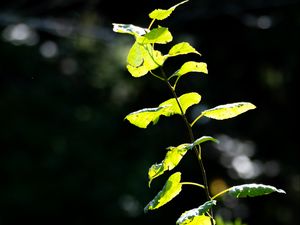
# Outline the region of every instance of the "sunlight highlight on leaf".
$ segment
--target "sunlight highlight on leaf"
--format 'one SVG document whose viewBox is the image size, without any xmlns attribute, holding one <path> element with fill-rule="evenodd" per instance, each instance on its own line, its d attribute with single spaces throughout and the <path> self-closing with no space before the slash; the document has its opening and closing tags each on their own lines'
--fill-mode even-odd
<svg viewBox="0 0 300 225">
<path fill-rule="evenodd" d="M 160 51 L 154 50 L 152 45 L 150 44 L 142 44 L 137 41 L 132 45 L 132 46 L 128 54 L 127 59 L 127 64 L 128 62 L 127 68 L 133 77 L 140 77 L 146 75 L 148 72 L 157 68 L 163 64 L 166 58 L 166 57 L 162 55 Z"/>
<path fill-rule="evenodd" d="M 172 174 L 166 182 L 163 188 L 155 197 L 152 201 L 150 201 L 144 209 L 145 213 L 146 212 L 149 210 L 153 210 L 158 208 L 164 205 L 170 201 L 180 193 L 181 191 L 182 186 L 180 182 L 181 180 L 181 173 L 179 172 L 175 172 L 177 173 Z"/>
<path fill-rule="evenodd" d="M 125 119 L 126 119 L 131 123 L 136 126 L 142 128 L 146 128 L 152 121 L 155 125 L 158 121 L 160 116 L 162 115 L 167 116 L 171 116 L 175 114 L 181 114 L 181 111 L 179 107 L 175 98 L 172 98 L 162 103 L 156 108 L 147 108 L 133 112 L 126 116 Z M 184 113 L 185 113 L 187 109 L 191 106 L 200 102 L 201 98 L 199 94 L 195 92 L 190 92 L 192 93 L 188 93 L 184 94 L 178 98 L 178 100 L 181 106 Z"/>
<path fill-rule="evenodd" d="M 169 51 L 168 56 L 173 57 L 179 55 L 187 54 L 191 53 L 195 53 L 201 55 L 198 51 L 191 46 L 188 42 L 183 42 L 179 43 L 173 46 Z"/>
<path fill-rule="evenodd" d="M 210 217 L 205 216 L 204 214 L 210 210 L 213 206 L 214 205 L 216 205 L 216 201 L 215 200 L 211 200 L 206 202 L 202 205 L 197 208 L 184 212 L 177 221 L 176 224 L 181 225 L 185 225 L 190 224 L 188 225 L 195 224 L 206 224 L 207 222 L 207 217 L 210 225 Z"/>
<path fill-rule="evenodd" d="M 227 119 L 235 117 L 249 110 L 254 109 L 257 107 L 251 103 L 247 102 L 237 102 L 239 103 L 234 103 L 222 105 L 203 111 L 202 114 L 203 116 L 214 119 L 219 120 Z"/>
<path fill-rule="evenodd" d="M 191 106 L 200 102 L 201 98 L 201 97 L 198 93 L 194 92 L 192 92 L 190 93 L 184 94 L 178 98 L 178 100 L 184 113 L 185 113 L 187 109 Z M 175 98 L 173 98 L 166 101 L 159 105 L 159 106 L 163 107 L 165 106 L 169 106 L 164 110 L 164 114 L 162 115 L 169 116 L 175 114 L 181 114 L 181 112 L 179 107 Z"/>
<path fill-rule="evenodd" d="M 171 14 L 176 8 L 177 7 L 182 4 L 186 3 L 188 0 L 181 2 L 177 4 L 166 10 L 164 9 L 157 9 L 153 11 L 149 14 L 149 17 L 152 19 L 163 20 L 170 16 Z"/>
<path fill-rule="evenodd" d="M 203 62 L 199 62 L 189 61 L 187 62 L 185 62 L 178 71 L 176 71 L 175 75 L 180 76 L 181 76 L 190 72 L 201 72 L 207 74 L 208 72 L 207 68 L 207 64 Z"/>
<path fill-rule="evenodd" d="M 192 148 L 194 146 L 191 144 L 182 144 L 176 147 L 169 147 L 165 157 L 163 161 L 161 163 L 152 165 L 149 170 L 148 173 L 149 183 L 149 187 L 153 179 L 163 174 L 165 171 L 174 169 L 179 163 L 188 150 Z"/>
<path fill-rule="evenodd" d="M 141 66 L 144 60 L 143 59 L 143 47 L 139 44 L 136 42 L 135 42 L 130 49 L 128 54 L 127 57 L 127 63 L 132 66 L 134 67 L 138 67 Z"/>
<path fill-rule="evenodd" d="M 144 44 L 165 44 L 172 41 L 173 39 L 172 35 L 169 31 L 168 28 L 163 27 L 160 27 L 152 29 L 149 33 L 148 33 L 143 36 L 138 37 L 137 40 L 139 43 Z"/>
<path fill-rule="evenodd" d="M 199 215 L 201 216 L 196 216 L 190 219 L 188 219 L 184 221 L 181 223 L 177 221 L 176 225 L 211 225 L 210 217 L 203 215 Z"/>
</svg>

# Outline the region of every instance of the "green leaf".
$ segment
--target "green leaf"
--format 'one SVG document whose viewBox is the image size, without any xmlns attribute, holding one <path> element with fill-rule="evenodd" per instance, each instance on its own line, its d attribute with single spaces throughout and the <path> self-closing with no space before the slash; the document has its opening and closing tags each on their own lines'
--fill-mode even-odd
<svg viewBox="0 0 300 225">
<path fill-rule="evenodd" d="M 183 42 L 179 43 L 173 46 L 169 51 L 168 56 L 172 57 L 174 56 L 181 55 L 185 54 L 194 53 L 201 55 L 198 51 L 197 51 L 187 42 Z"/>
<path fill-rule="evenodd" d="M 163 174 L 168 168 L 165 166 L 164 161 L 163 162 L 154 164 L 149 168 L 148 173 L 149 182 L 148 183 L 149 187 L 150 187 L 152 180 L 157 177 Z"/>
<path fill-rule="evenodd" d="M 154 108 L 147 108 L 133 112 L 126 116 L 125 119 L 126 119 L 131 123 L 136 126 L 142 128 L 146 128 L 152 121 L 154 125 L 155 124 L 157 123 L 161 115 L 168 116 L 170 116 L 176 114 L 181 114 L 180 108 L 179 107 L 175 98 L 172 98 L 160 104 L 158 107 Z M 185 113 L 187 109 L 191 106 L 200 102 L 201 98 L 199 94 L 195 92 L 190 92 L 192 93 L 188 93 L 184 94 L 178 98 L 178 100 L 181 106 L 184 113 Z"/>
<path fill-rule="evenodd" d="M 190 62 L 185 62 L 178 71 L 176 71 L 175 75 L 180 76 L 181 76 L 187 73 L 192 72 L 201 72 L 207 74 L 208 72 L 207 68 L 207 64 L 203 62 L 199 62 L 189 61 Z"/>
<path fill-rule="evenodd" d="M 176 147 L 169 147 L 165 157 L 163 161 L 161 163 L 152 165 L 148 171 L 149 185 L 149 187 L 153 179 L 163 174 L 165 171 L 174 169 L 179 163 L 188 150 L 192 148 L 194 146 L 190 144 L 182 144 Z"/>
<path fill-rule="evenodd" d="M 210 220 L 209 216 L 208 219 L 203 215 L 207 212 L 208 212 L 210 208 L 214 205 L 216 205 L 216 201 L 215 200 L 211 200 L 206 202 L 202 205 L 197 208 L 184 212 L 177 221 L 176 224 L 180 225 L 193 224 L 206 224 L 208 220 L 210 225 Z"/>
<path fill-rule="evenodd" d="M 211 225 L 211 221 L 209 216 L 201 215 L 197 216 L 196 216 L 191 219 L 192 220 L 187 220 L 182 223 L 177 222 L 176 224 L 179 225 Z"/>
<path fill-rule="evenodd" d="M 212 141 L 216 143 L 218 143 L 218 140 L 210 136 L 201 136 L 203 137 L 199 138 L 196 140 L 195 141 L 193 144 L 193 146 L 199 145 L 204 142 L 208 141 Z"/>
<path fill-rule="evenodd" d="M 160 51 L 156 50 L 154 50 L 153 46 L 150 44 L 143 44 L 144 49 L 143 54 L 144 64 L 149 71 L 153 70 L 157 68 L 162 65 L 165 59 L 165 58 Z"/>
<path fill-rule="evenodd" d="M 132 76 L 137 78 L 140 77 L 144 76 L 145 75 L 149 72 L 147 68 L 145 66 L 135 67 L 132 66 L 128 64 L 126 67 L 129 72 Z"/>
<path fill-rule="evenodd" d="M 166 107 L 158 107 L 156 108 L 147 108 L 133 112 L 127 115 L 125 118 L 126 119 L 131 123 L 136 126 L 142 128 L 146 128 L 152 121 L 154 125 L 155 124 L 156 124 L 160 116 L 161 114 L 162 116 L 162 110 Z"/>
<path fill-rule="evenodd" d="M 200 102 L 201 98 L 201 97 L 198 93 L 194 92 L 192 92 L 190 93 L 184 94 L 178 98 L 178 100 L 184 113 L 186 113 L 186 110 L 191 106 Z M 175 114 L 182 114 L 180 109 L 175 98 L 172 98 L 160 104 L 159 106 L 163 107 L 168 106 L 163 111 L 163 115 L 168 116 Z"/>
<path fill-rule="evenodd" d="M 125 24 L 113 23 L 113 31 L 119 33 L 123 33 L 130 34 L 136 36 L 140 36 L 145 34 L 150 31 L 148 29 L 137 26 L 130 24 Z"/>
<path fill-rule="evenodd" d="M 283 193 L 285 194 L 286 193 L 284 190 L 275 188 L 275 187 L 268 185 L 258 184 L 252 183 L 254 184 L 247 184 L 235 186 L 231 188 L 230 189 L 228 193 L 237 198 L 249 197 L 253 197 L 270 194 L 270 193 L 274 192 Z"/>
<path fill-rule="evenodd" d="M 172 41 L 173 38 L 171 33 L 169 32 L 168 28 L 163 27 L 159 27 L 153 29 L 148 33 L 143 36 L 141 36 L 136 40 L 140 43 L 145 44 L 156 44 L 154 43 L 161 44 L 165 44 Z"/>
<path fill-rule="evenodd" d="M 181 180 L 181 173 L 179 172 L 175 172 L 177 173 L 172 174 L 166 182 L 163 188 L 155 197 L 152 201 L 150 201 L 144 209 L 145 213 L 146 212 L 149 210 L 153 210 L 158 208 L 164 205 L 170 201 L 175 197 L 181 192 L 182 186 L 180 182 Z"/>
<path fill-rule="evenodd" d="M 130 49 L 128 54 L 127 57 L 127 63 L 130 65 L 134 67 L 140 67 L 142 64 L 144 60 L 143 59 L 143 53 L 144 49 L 143 46 L 136 42 L 135 42 Z"/>
<path fill-rule="evenodd" d="M 176 8 L 177 7 L 182 4 L 186 3 L 188 0 L 181 2 L 166 10 L 164 9 L 157 9 L 153 11 L 149 14 L 149 17 L 152 19 L 163 20 L 170 16 L 171 14 Z"/>
<path fill-rule="evenodd" d="M 168 152 L 167 153 L 164 161 L 166 166 L 167 166 L 168 170 L 172 170 L 174 168 L 178 165 L 180 161 L 186 153 L 187 151 L 193 147 L 191 144 L 182 144 L 176 147 L 172 147 L 172 146 L 168 148 Z"/>
<path fill-rule="evenodd" d="M 150 186 L 153 179 L 163 174 L 164 174 L 165 171 L 174 169 L 177 166 L 188 150 L 192 149 L 194 146 L 199 145 L 204 142 L 209 141 L 218 142 L 218 140 L 212 137 L 208 136 L 201 136 L 203 137 L 199 138 L 193 143 L 192 144 L 188 143 L 182 144 L 176 147 L 171 146 L 167 148 L 168 150 L 164 159 L 161 163 L 156 163 L 151 166 L 148 172 L 149 183 L 149 187 Z"/>
<path fill-rule="evenodd" d="M 251 103 L 245 102 L 237 102 L 239 103 L 234 103 L 222 105 L 215 107 L 211 109 L 206 110 L 202 112 L 202 115 L 206 117 L 218 120 L 228 119 L 234 117 L 235 117 L 249 110 L 254 109 L 257 107 Z"/>
<path fill-rule="evenodd" d="M 154 50 L 151 44 L 140 44 L 140 43 L 136 41 L 131 48 L 128 54 L 127 59 L 127 64 L 128 62 L 127 68 L 133 77 L 140 77 L 145 75 L 150 71 L 155 69 L 162 65 L 164 62 L 166 57 L 163 56 L 160 51 Z"/>
</svg>

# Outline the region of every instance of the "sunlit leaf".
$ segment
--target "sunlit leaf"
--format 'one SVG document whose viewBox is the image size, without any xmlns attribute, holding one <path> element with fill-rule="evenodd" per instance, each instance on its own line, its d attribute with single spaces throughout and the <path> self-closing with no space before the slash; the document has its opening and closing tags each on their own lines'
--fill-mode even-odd
<svg viewBox="0 0 300 225">
<path fill-rule="evenodd" d="M 153 210 L 158 208 L 164 205 L 170 201 L 175 197 L 181 192 L 182 184 L 180 183 L 181 179 L 181 173 L 179 172 L 175 172 L 177 173 L 172 174 L 166 182 L 163 188 L 155 197 L 152 201 L 150 201 L 144 209 L 145 213 L 146 212 L 149 210 Z"/>
<path fill-rule="evenodd" d="M 192 149 L 194 146 L 202 144 L 204 142 L 209 141 L 218 142 L 218 140 L 212 137 L 208 136 L 201 136 L 203 137 L 199 138 L 193 143 L 192 144 L 188 143 L 182 144 L 176 147 L 171 146 L 167 148 L 168 150 L 164 159 L 161 163 L 156 163 L 154 164 L 150 167 L 148 173 L 149 183 L 149 187 L 153 179 L 163 174 L 165 171 L 174 169 L 177 166 L 188 150 Z"/>
<path fill-rule="evenodd" d="M 164 44 L 172 41 L 173 38 L 171 33 L 169 32 L 168 28 L 163 27 L 159 27 L 153 29 L 148 33 L 143 36 L 141 36 L 136 40 L 140 43 L 145 44 L 153 44 L 155 43 L 160 44 Z"/>
<path fill-rule="evenodd" d="M 201 215 L 197 216 L 196 216 L 190 219 L 190 220 L 188 219 L 181 223 L 177 221 L 176 224 L 179 225 L 211 225 L 211 221 L 209 216 Z"/>
<path fill-rule="evenodd" d="M 275 188 L 274 186 L 259 184 L 257 184 L 253 183 L 255 184 L 247 184 L 235 186 L 229 189 L 229 194 L 237 198 L 249 197 L 253 197 L 270 194 L 270 193 L 275 192 L 281 193 L 285 194 L 286 192 L 284 190 Z"/>
<path fill-rule="evenodd" d="M 177 7 L 182 4 L 183 4 L 189 0 L 187 0 L 182 2 L 181 2 L 166 10 L 164 9 L 157 9 L 153 11 L 149 14 L 149 17 L 152 19 L 163 20 L 170 16 L 171 14 L 176 8 Z"/>
<path fill-rule="evenodd" d="M 126 67 L 128 71 L 132 76 L 137 78 L 145 75 L 149 72 L 147 68 L 145 66 L 135 67 L 132 66 L 128 64 Z"/>
<path fill-rule="evenodd" d="M 147 108 L 136 111 L 129 114 L 125 117 L 129 122 L 136 126 L 142 128 L 146 128 L 152 121 L 154 125 L 158 120 L 161 114 L 164 107 L 159 107 L 155 108 Z"/>
<path fill-rule="evenodd" d="M 149 184 L 148 182 L 149 187 L 150 187 L 152 180 L 157 177 L 163 174 L 168 168 L 165 165 L 163 160 L 161 163 L 158 163 L 154 164 L 149 168 L 148 172 Z"/>
<path fill-rule="evenodd" d="M 201 72 L 207 74 L 208 72 L 207 68 L 207 64 L 203 62 L 199 62 L 190 61 L 186 62 L 185 62 L 177 72 L 176 70 L 176 75 L 179 76 L 181 76 L 187 73 L 192 72 Z"/>
<path fill-rule="evenodd" d="M 181 55 L 185 54 L 194 53 L 201 55 L 198 51 L 191 46 L 188 42 L 182 42 L 180 43 L 179 43 L 173 46 L 169 51 L 168 56 L 174 56 Z"/>
<path fill-rule="evenodd" d="M 136 36 L 137 36 L 143 35 L 150 31 L 148 29 L 137 26 L 130 24 L 125 24 L 113 23 L 113 31 L 119 33 L 123 33 L 130 34 Z"/>
<path fill-rule="evenodd" d="M 198 93 L 194 92 L 192 92 L 190 93 L 184 94 L 178 98 L 178 100 L 184 113 L 185 113 L 187 109 L 191 106 L 200 102 L 201 98 L 201 97 Z M 163 109 L 163 115 L 168 116 L 175 114 L 181 114 L 181 111 L 179 107 L 175 98 L 172 98 L 158 105 L 162 107 L 169 106 Z"/>
<path fill-rule="evenodd" d="M 131 123 L 141 128 L 146 128 L 152 121 L 154 125 L 158 122 L 160 115 L 169 116 L 176 114 L 181 114 L 180 108 L 179 107 L 175 98 L 172 98 L 160 104 L 158 107 L 154 108 L 147 108 L 133 112 L 126 116 L 125 119 L 126 119 Z M 184 94 L 178 98 L 178 100 L 181 106 L 184 113 L 185 113 L 187 109 L 191 106 L 200 102 L 201 98 L 199 94 L 195 92 L 190 92 L 192 93 L 188 93 Z"/>
<path fill-rule="evenodd" d="M 192 148 L 192 145 L 190 144 L 182 144 L 176 147 L 169 147 L 164 161 L 169 170 L 171 170 L 177 166 L 180 161 L 186 153 L 188 150 Z"/>
<path fill-rule="evenodd" d="M 182 144 L 176 147 L 169 147 L 165 157 L 163 161 L 161 163 L 152 165 L 149 170 L 148 173 L 149 183 L 149 187 L 153 179 L 163 174 L 165 171 L 174 169 L 179 163 L 188 150 L 192 148 L 194 146 L 191 144 Z"/>
<path fill-rule="evenodd" d="M 140 43 L 136 41 L 131 48 L 128 54 L 127 59 L 127 64 L 128 62 L 127 68 L 133 77 L 140 77 L 146 75 L 148 72 L 157 68 L 164 63 L 166 57 L 162 55 L 160 51 L 154 50 L 151 44 L 140 44 Z"/>
<path fill-rule="evenodd" d="M 234 103 L 222 105 L 203 111 L 202 114 L 203 116 L 208 117 L 214 119 L 220 120 L 227 119 L 238 116 L 239 115 L 249 110 L 254 109 L 257 107 L 251 103 L 245 102 L 237 102 L 239 103 Z"/>
<path fill-rule="evenodd" d="M 193 144 L 195 147 L 195 145 L 199 145 L 204 142 L 208 141 L 212 141 L 216 143 L 218 143 L 218 140 L 210 136 L 201 136 L 203 137 L 199 138 L 196 140 L 195 141 Z"/>
<path fill-rule="evenodd" d="M 130 49 L 128 54 L 127 57 L 127 62 L 130 66 L 135 67 L 140 67 L 142 64 L 144 60 L 143 59 L 143 50 L 144 52 L 143 46 L 136 42 L 135 42 Z"/>
<path fill-rule="evenodd" d="M 184 212 L 177 221 L 176 224 L 179 225 L 187 225 L 195 224 L 199 225 L 204 224 L 204 225 L 208 224 L 210 225 L 210 217 L 205 216 L 204 214 L 209 211 L 212 206 L 217 204 L 215 200 L 211 200 L 206 202 L 202 205 L 197 208 Z M 208 221 L 209 223 L 206 222 Z"/>
<path fill-rule="evenodd" d="M 165 59 L 163 55 L 162 55 L 160 51 L 154 49 L 151 44 L 144 44 L 143 47 L 144 47 L 143 56 L 144 62 L 144 66 L 150 71 L 155 69 L 162 65 Z"/>
</svg>

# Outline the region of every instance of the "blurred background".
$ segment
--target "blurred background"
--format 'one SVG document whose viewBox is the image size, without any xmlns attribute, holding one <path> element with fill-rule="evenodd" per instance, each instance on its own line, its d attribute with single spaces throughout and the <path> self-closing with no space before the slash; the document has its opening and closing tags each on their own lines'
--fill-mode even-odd
<svg viewBox="0 0 300 225">
<path fill-rule="evenodd" d="M 192 186 L 185 186 L 180 195 L 167 205 L 155 211 L 144 214 L 143 209 L 162 187 L 170 172 L 154 180 L 151 189 L 148 188 L 147 172 L 149 167 L 164 158 L 166 147 L 189 142 L 181 117 L 162 118 L 156 126 L 151 126 L 146 130 L 137 128 L 122 119 L 130 112 L 147 107 L 155 107 L 161 102 L 171 97 L 167 87 L 160 81 L 149 76 L 138 79 L 131 78 L 125 67 L 127 53 L 134 40 L 129 36 L 112 32 L 112 23 L 129 23 L 144 27 L 149 25 L 148 13 L 157 8 L 167 9 L 180 1 L 112 1 L 90 0 L 40 1 L 19 0 L 0 2 L 0 189 L 0 225 L 25 223 L 30 224 L 114 225 L 155 224 L 174 224 L 182 212 L 199 206 L 206 200 L 202 190 Z M 240 101 L 250 101 L 258 108 L 233 119 L 224 121 L 200 120 L 195 126 L 195 136 L 209 135 L 219 139 L 220 144 L 216 145 L 209 143 L 203 144 L 203 155 L 212 194 L 230 186 L 254 182 L 272 185 L 285 190 L 287 195 L 274 194 L 261 197 L 236 200 L 226 196 L 215 208 L 215 215 L 221 215 L 226 221 L 237 217 L 249 225 L 274 224 L 299 224 L 297 214 L 300 207 L 300 187 L 298 126 L 299 118 L 296 99 L 300 68 L 300 2 L 295 0 L 192 0 L 176 9 L 172 16 L 158 24 L 168 26 L 174 37 L 172 44 L 186 40 L 202 54 L 201 58 L 194 56 L 179 57 L 166 62 L 166 70 L 171 73 L 178 69 L 182 62 L 190 59 L 207 62 L 209 74 L 191 74 L 177 84 L 179 94 L 195 90 L 202 95 L 202 103 L 188 111 L 189 119 L 194 118 L 201 110 L 223 104 Z M 197 162 L 193 154 L 188 154 L 176 169 L 182 171 L 184 181 L 202 182 Z"/>
</svg>

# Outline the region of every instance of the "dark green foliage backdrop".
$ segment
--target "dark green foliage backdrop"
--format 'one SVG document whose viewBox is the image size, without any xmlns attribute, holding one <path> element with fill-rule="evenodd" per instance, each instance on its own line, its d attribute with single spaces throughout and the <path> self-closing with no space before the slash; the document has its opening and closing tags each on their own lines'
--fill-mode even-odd
<svg viewBox="0 0 300 225">
<path fill-rule="evenodd" d="M 1 123 L 0 134 L 0 224 L 102 224 L 174 224 L 181 212 L 198 206 L 203 200 L 203 193 L 190 186 L 173 202 L 158 211 L 144 215 L 143 208 L 160 188 L 166 177 L 156 180 L 151 189 L 147 189 L 147 171 L 151 164 L 162 159 L 165 147 L 188 141 L 181 133 L 184 127 L 179 117 L 161 119 L 160 123 L 145 130 L 138 129 L 123 121 L 124 115 L 137 109 L 154 106 L 170 97 L 167 88 L 157 81 L 146 77 L 138 80 L 131 78 L 125 67 L 126 54 L 133 39 L 113 33 L 111 23 L 131 23 L 146 27 L 150 22 L 146 15 L 155 8 L 167 8 L 174 5 L 174 1 L 146 1 L 138 3 L 131 1 L 115 2 L 70 0 L 66 1 L 20 1 L 2 2 L 0 8 L 0 119 Z M 296 224 L 300 198 L 299 147 L 297 134 L 299 118 L 296 108 L 300 55 L 300 3 L 296 1 L 221 1 L 191 1 L 180 7 L 173 16 L 163 24 L 169 27 L 175 38 L 173 42 L 188 41 L 203 54 L 202 60 L 208 63 L 209 76 L 192 75 L 181 84 L 182 92 L 194 90 L 203 95 L 203 107 L 239 101 L 250 101 L 256 105 L 257 109 L 233 120 L 219 122 L 207 121 L 197 127 L 196 134 L 219 137 L 223 143 L 220 147 L 207 144 L 204 155 L 209 181 L 224 181 L 229 185 L 253 182 L 269 184 L 287 190 L 287 195 L 276 195 L 243 200 L 239 203 L 228 200 L 216 212 L 226 218 L 241 217 L 249 224 Z M 191 154 L 180 164 L 187 180 L 196 180 L 200 177 L 196 161 Z M 170 72 L 176 70 L 181 62 L 173 61 L 166 65 Z"/>
</svg>

